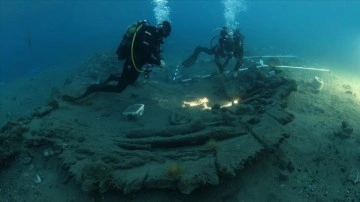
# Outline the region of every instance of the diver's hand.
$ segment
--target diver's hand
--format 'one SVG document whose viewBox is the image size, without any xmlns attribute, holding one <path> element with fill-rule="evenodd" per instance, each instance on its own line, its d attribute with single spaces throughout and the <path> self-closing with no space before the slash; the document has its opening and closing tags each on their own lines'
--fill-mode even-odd
<svg viewBox="0 0 360 202">
<path fill-rule="evenodd" d="M 160 60 L 160 66 L 163 70 L 166 66 L 166 62 L 165 64 L 164 60 Z"/>
</svg>

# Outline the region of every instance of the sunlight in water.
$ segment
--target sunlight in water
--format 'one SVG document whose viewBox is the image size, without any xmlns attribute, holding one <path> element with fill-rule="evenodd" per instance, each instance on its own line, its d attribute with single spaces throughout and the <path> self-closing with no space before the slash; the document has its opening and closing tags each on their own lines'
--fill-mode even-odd
<svg viewBox="0 0 360 202">
<path fill-rule="evenodd" d="M 153 0 L 153 2 L 154 6 L 155 6 L 153 10 L 154 12 L 155 17 L 158 24 L 159 24 L 165 20 L 169 21 L 170 8 L 167 5 L 168 1 L 166 0 Z"/>
</svg>

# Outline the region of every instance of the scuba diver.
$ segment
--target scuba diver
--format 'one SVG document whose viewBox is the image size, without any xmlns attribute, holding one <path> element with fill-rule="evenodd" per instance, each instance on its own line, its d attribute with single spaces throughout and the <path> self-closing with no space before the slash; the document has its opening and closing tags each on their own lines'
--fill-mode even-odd
<svg viewBox="0 0 360 202">
<path fill-rule="evenodd" d="M 150 26 L 147 21 L 143 20 L 129 26 L 123 37 L 122 41 L 119 45 L 116 52 L 119 60 L 124 60 L 123 69 L 121 74 L 111 74 L 103 83 L 90 85 L 84 93 L 77 97 L 66 95 L 62 97 L 64 101 L 74 102 L 82 99 L 95 92 L 114 92 L 119 93 L 126 89 L 127 86 L 134 83 L 141 73 L 145 73 L 145 78 L 147 78 L 151 70 L 145 69 L 143 71 L 143 66 L 148 65 L 156 65 L 165 68 L 165 63 L 160 54 L 161 52 L 160 45 L 164 43 L 164 39 L 170 35 L 171 31 L 171 26 L 170 22 L 165 20 L 157 26 Z M 112 81 L 117 81 L 116 85 L 107 84 Z"/>
<path fill-rule="evenodd" d="M 221 30 L 220 35 L 216 36 L 212 38 L 211 43 L 211 48 L 204 47 L 200 46 L 196 47 L 196 48 L 191 56 L 181 63 L 181 66 L 188 67 L 194 64 L 197 59 L 199 54 L 203 52 L 209 55 L 215 55 L 215 63 L 219 69 L 220 73 L 223 73 L 225 67 L 228 63 L 231 58 L 234 57 L 236 58 L 236 64 L 234 70 L 234 76 L 236 76 L 240 66 L 242 65 L 243 59 L 243 42 L 244 38 L 237 28 L 232 35 L 229 31 L 227 27 L 223 27 Z M 218 43 L 214 46 L 212 45 L 212 41 L 217 37 L 219 37 Z"/>
</svg>

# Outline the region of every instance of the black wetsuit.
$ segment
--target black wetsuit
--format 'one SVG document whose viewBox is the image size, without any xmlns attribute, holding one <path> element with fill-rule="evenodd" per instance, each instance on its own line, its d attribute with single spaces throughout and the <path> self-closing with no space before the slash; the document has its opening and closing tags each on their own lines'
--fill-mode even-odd
<svg viewBox="0 0 360 202">
<path fill-rule="evenodd" d="M 63 96 L 63 99 L 67 101 L 74 101 L 82 99 L 95 92 L 115 92 L 119 93 L 126 89 L 127 86 L 133 84 L 137 79 L 142 71 L 142 67 L 146 64 L 160 65 L 161 60 L 160 51 L 160 46 L 163 42 L 163 38 L 156 26 L 151 26 L 147 24 L 143 23 L 136 33 L 133 50 L 133 58 L 131 55 L 131 47 L 127 48 L 126 58 L 123 65 L 123 69 L 121 74 L 113 74 L 108 77 L 103 83 L 99 84 L 94 84 L 88 87 L 88 88 L 83 94 L 78 97 L 74 97 L 66 95 Z M 109 85 L 108 83 L 112 81 L 117 81 L 117 85 Z"/>
<path fill-rule="evenodd" d="M 185 67 L 189 67 L 195 63 L 200 53 L 203 52 L 209 55 L 215 55 L 215 62 L 218 67 L 220 72 L 222 73 L 225 67 L 228 63 L 231 58 L 235 56 L 236 62 L 235 66 L 234 71 L 238 71 L 240 66 L 242 65 L 243 59 L 243 38 L 237 29 L 234 33 L 232 38 L 229 36 L 225 28 L 222 29 L 220 37 L 218 41 L 218 44 L 211 48 L 204 47 L 200 46 L 196 47 L 192 55 L 181 63 Z"/>
</svg>

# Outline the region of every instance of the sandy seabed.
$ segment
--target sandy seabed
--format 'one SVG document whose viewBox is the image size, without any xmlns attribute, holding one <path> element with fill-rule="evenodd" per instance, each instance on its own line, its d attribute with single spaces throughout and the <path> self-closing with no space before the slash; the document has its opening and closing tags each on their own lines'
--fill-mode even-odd
<svg viewBox="0 0 360 202">
<path fill-rule="evenodd" d="M 63 102 L 59 98 L 63 93 L 78 94 L 90 83 L 100 78 L 91 78 L 93 66 L 86 65 L 78 71 L 50 70 L 32 78 L 22 78 L 13 83 L 5 83 L 0 86 L 1 93 L 2 149 L 0 153 L 9 157 L 1 159 L 0 182 L 0 201 L 245 201 L 360 201 L 360 73 L 334 70 L 330 73 L 304 70 L 283 69 L 279 76 L 296 82 L 296 89 L 280 100 L 269 95 L 270 101 L 250 96 L 246 99 L 240 99 L 238 105 L 218 110 L 202 110 L 203 105 L 192 108 L 183 108 L 183 101 L 191 101 L 207 97 L 209 106 L 220 106 L 229 102 L 230 87 L 239 80 L 233 78 L 225 80 L 216 76 L 197 79 L 187 82 L 173 82 L 167 79 L 166 73 L 160 71 L 151 73 L 150 79 L 143 83 L 143 78 L 120 94 L 97 93 L 77 104 Z M 144 115 L 135 120 L 129 120 L 121 114 L 128 106 L 135 103 L 145 103 Z M 195 76 L 195 71 L 201 75 L 207 75 L 217 71 L 212 63 L 200 62 L 190 69 L 184 70 L 183 74 Z M 318 93 L 310 87 L 315 76 L 320 77 L 325 84 Z M 34 111 L 50 104 L 53 108 L 46 114 L 34 115 Z M 246 146 L 240 143 L 232 144 L 236 138 L 246 139 Z M 268 123 L 277 118 L 286 122 L 280 123 Z M 255 111 L 250 112 L 249 105 L 255 105 Z M 277 106 L 281 106 L 280 112 L 272 110 Z M 170 167 L 175 169 L 173 175 L 169 174 Z M 280 84 L 274 92 L 283 90 Z M 56 107 L 50 103 L 52 99 L 56 100 Z M 13 138 L 10 134 L 17 134 L 21 136 Z M 193 183 L 196 177 L 201 183 Z M 29 114 L 34 117 L 28 121 Z"/>
</svg>

